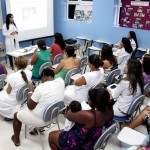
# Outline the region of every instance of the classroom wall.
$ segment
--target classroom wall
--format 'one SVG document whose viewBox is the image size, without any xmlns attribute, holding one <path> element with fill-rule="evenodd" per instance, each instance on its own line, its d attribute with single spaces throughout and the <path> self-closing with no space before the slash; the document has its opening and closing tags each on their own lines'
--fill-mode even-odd
<svg viewBox="0 0 150 150">
<path fill-rule="evenodd" d="M 136 32 L 139 43 L 139 46 L 145 48 L 149 48 L 150 46 L 149 42 L 150 38 L 150 31 L 145 30 L 141 30 L 131 29 L 127 28 L 113 27 L 113 23 L 114 15 L 113 16 L 114 10 L 114 2 L 117 0 L 93 0 L 93 21 L 91 24 L 87 23 L 83 23 L 74 21 L 68 21 L 66 15 L 67 17 L 67 6 L 66 4 L 67 0 L 54 0 L 54 31 L 57 32 L 61 32 L 64 36 L 64 38 L 74 38 L 77 36 L 84 36 L 93 39 L 98 39 L 105 40 L 112 43 L 118 43 L 121 39 L 123 36 L 127 36 L 127 35 L 130 30 L 134 30 Z M 2 9 L 3 17 L 3 21 L 5 22 L 6 13 L 6 9 L 5 0 L 1 0 Z M 21 47 L 27 46 L 31 45 L 31 41 L 27 42 L 25 42 L 20 44 Z M 53 40 L 52 38 L 46 38 L 47 45 L 51 44 Z M 4 38 L 2 35 L 2 30 L 0 30 L 0 41 L 4 42 Z M 35 43 L 36 45 L 36 40 Z"/>
<path fill-rule="evenodd" d="M 94 40 L 99 39 L 104 40 L 108 42 L 114 43 L 118 43 L 121 39 L 122 37 L 127 36 L 127 35 L 130 30 L 134 30 L 136 32 L 139 44 L 139 47 L 148 48 L 150 48 L 150 31 L 130 28 L 117 27 L 113 27 L 114 17 L 113 12 L 114 14 L 114 4 L 116 0 L 93 0 L 93 21 L 91 24 L 78 22 L 74 21 L 68 21 L 66 17 L 67 11 L 66 12 L 67 8 L 66 1 L 68 0 L 55 0 L 55 10 L 54 8 L 55 12 L 54 11 L 55 17 L 55 32 L 61 32 L 64 36 L 66 38 L 74 38 L 77 36 L 84 36 L 90 38 Z"/>
</svg>

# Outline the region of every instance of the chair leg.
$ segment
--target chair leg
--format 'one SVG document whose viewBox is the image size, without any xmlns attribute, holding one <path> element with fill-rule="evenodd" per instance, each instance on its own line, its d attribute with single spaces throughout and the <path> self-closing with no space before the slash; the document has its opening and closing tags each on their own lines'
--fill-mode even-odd
<svg viewBox="0 0 150 150">
<path fill-rule="evenodd" d="M 57 118 L 56 122 L 59 130 L 60 130 L 60 126 Z"/>
<path fill-rule="evenodd" d="M 40 138 L 42 149 L 43 150 L 44 150 L 44 147 L 42 139 L 41 134 L 39 130 L 39 129 L 36 128 L 37 131 Z"/>
<path fill-rule="evenodd" d="M 25 140 L 27 137 L 27 126 L 25 124 Z"/>
</svg>

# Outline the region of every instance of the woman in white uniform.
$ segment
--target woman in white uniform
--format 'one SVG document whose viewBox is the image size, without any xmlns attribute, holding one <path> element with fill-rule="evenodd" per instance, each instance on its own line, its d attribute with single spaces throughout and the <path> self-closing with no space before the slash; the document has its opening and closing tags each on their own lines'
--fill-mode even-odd
<svg viewBox="0 0 150 150">
<path fill-rule="evenodd" d="M 118 48 L 117 52 L 118 58 L 117 56 L 118 67 L 121 71 L 121 73 L 124 73 L 124 68 L 126 63 L 131 56 L 131 54 L 133 50 L 131 46 L 130 40 L 128 39 L 129 38 L 123 37 L 121 42 Z"/>
<path fill-rule="evenodd" d="M 101 60 L 98 55 L 94 54 L 90 56 L 89 55 L 88 64 L 88 65 L 91 70 L 91 72 L 86 73 L 76 80 L 75 79 L 74 85 L 68 86 L 67 87 L 65 91 L 65 96 L 64 100 L 65 104 L 69 105 L 73 100 L 79 101 L 81 104 L 84 101 L 88 102 L 88 92 L 92 87 L 96 85 L 100 82 L 102 82 L 104 75 L 104 69 L 102 67 L 104 63 Z"/>
<path fill-rule="evenodd" d="M 3 26 L 2 31 L 2 33 L 5 37 L 5 42 L 6 52 L 8 52 L 12 51 L 16 49 L 19 49 L 19 44 L 17 39 L 18 31 L 18 30 L 15 23 L 14 24 L 14 19 L 12 14 L 7 14 L 6 18 L 6 22 Z M 9 56 L 10 65 L 13 70 L 13 63 L 12 56 Z"/>
<path fill-rule="evenodd" d="M 138 41 L 137 43 L 136 33 L 133 31 L 129 31 L 128 36 L 129 41 L 130 40 L 132 48 L 134 49 L 132 50 L 136 50 L 138 47 Z"/>
<path fill-rule="evenodd" d="M 113 99 L 117 101 L 116 102 L 113 107 L 114 111 L 114 115 L 117 116 L 125 116 L 132 101 L 133 97 L 139 96 L 139 95 L 143 94 L 144 90 L 144 85 L 142 71 L 142 66 L 139 60 L 133 59 L 129 59 L 125 68 L 125 73 L 126 71 L 127 76 L 121 80 L 121 82 L 117 85 L 116 89 L 114 89 L 110 92 Z"/>
<path fill-rule="evenodd" d="M 7 120 L 13 119 L 14 115 L 14 113 L 18 112 L 20 109 L 20 102 L 16 100 L 16 96 L 17 92 L 21 85 L 26 84 L 24 83 L 29 84 L 27 83 L 31 82 L 32 72 L 29 70 L 27 70 L 25 69 L 27 65 L 27 60 L 24 56 L 20 56 L 15 59 L 15 65 L 17 68 L 17 72 L 10 74 L 6 79 L 7 84 L 8 82 L 8 87 L 4 90 L 0 92 L 0 115 L 4 116 L 6 121 Z"/>
</svg>

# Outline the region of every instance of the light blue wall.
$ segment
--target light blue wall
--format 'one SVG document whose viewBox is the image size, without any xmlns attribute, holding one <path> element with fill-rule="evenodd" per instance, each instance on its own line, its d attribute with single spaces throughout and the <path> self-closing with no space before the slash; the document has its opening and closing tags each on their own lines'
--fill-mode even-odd
<svg viewBox="0 0 150 150">
<path fill-rule="evenodd" d="M 55 32 L 61 32 L 64 36 L 66 38 L 74 38 L 79 35 L 94 39 L 99 39 L 114 43 L 119 42 L 123 36 L 127 36 L 128 31 L 133 30 L 133 29 L 113 27 L 113 20 L 114 4 L 114 0 L 92 0 L 94 1 L 93 12 L 93 21 L 91 24 L 83 23 L 72 21 L 67 21 L 66 15 L 67 13 L 67 8 L 66 1 L 68 0 L 54 0 L 54 28 Z M 134 29 L 135 33 L 136 32 L 140 47 L 146 48 L 150 47 L 150 31 L 144 30 L 138 30 Z M 5 23 L 6 11 L 5 0 L 1 0 L 3 16 Z M 21 47 L 31 45 L 31 42 L 24 42 L 26 43 L 21 43 Z M 52 42 L 52 38 L 46 38 L 46 41 L 49 46 Z M 0 31 L 0 41 L 4 41 L 1 30 Z"/>
<path fill-rule="evenodd" d="M 136 32 L 139 44 L 139 47 L 147 48 L 150 47 L 150 31 L 144 30 L 140 30 L 127 28 L 113 27 L 113 22 L 114 4 L 114 0 L 93 0 L 94 4 L 93 9 L 93 22 L 90 24 L 72 21 L 67 21 L 66 14 L 67 14 L 66 9 L 67 11 L 66 1 L 68 0 L 54 0 L 55 2 L 55 10 L 54 15 L 55 13 L 55 32 L 61 32 L 64 36 L 66 38 L 74 38 L 77 36 L 84 36 L 90 38 L 94 40 L 98 39 L 105 40 L 109 42 L 114 43 L 119 42 L 123 36 L 127 36 L 127 35 L 130 30 L 134 30 Z"/>
</svg>

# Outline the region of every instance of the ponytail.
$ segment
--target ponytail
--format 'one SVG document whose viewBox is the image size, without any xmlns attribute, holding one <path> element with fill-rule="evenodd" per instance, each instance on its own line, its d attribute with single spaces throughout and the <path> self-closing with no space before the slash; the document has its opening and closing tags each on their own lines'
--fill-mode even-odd
<svg viewBox="0 0 150 150">
<path fill-rule="evenodd" d="M 22 69 L 21 73 L 22 77 L 26 84 L 29 84 L 29 82 L 26 75 L 24 71 Z"/>
</svg>

